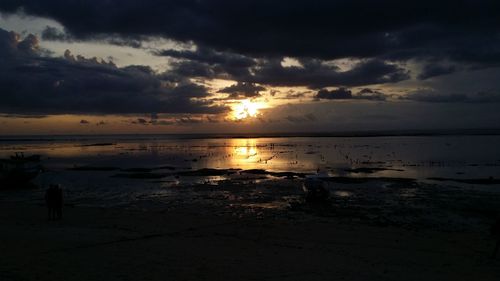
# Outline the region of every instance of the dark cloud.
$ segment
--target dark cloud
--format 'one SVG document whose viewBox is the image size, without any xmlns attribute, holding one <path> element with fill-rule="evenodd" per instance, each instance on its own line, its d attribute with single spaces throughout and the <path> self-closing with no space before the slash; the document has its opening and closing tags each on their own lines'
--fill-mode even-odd
<svg viewBox="0 0 500 281">
<path fill-rule="evenodd" d="M 255 66 L 250 68 L 242 67 L 238 69 L 228 69 L 223 65 L 218 64 L 213 66 L 199 61 L 185 61 L 173 63 L 172 74 L 182 77 L 201 77 L 211 79 L 218 78 L 249 82 L 272 86 L 304 86 L 314 89 L 331 86 L 358 86 L 376 84 L 393 83 L 409 79 L 409 72 L 400 66 L 375 59 L 362 61 L 354 65 L 352 69 L 345 71 L 340 70 L 337 66 L 325 63 L 316 59 L 300 59 L 302 66 L 282 66 L 282 59 L 262 59 Z"/>
<path fill-rule="evenodd" d="M 207 47 L 200 46 L 194 51 L 188 50 L 184 50 L 180 51 L 171 49 L 152 52 L 155 54 L 161 56 L 167 56 L 180 59 L 186 59 L 206 63 L 209 65 L 223 65 L 225 69 L 238 68 L 247 68 L 255 65 L 256 61 L 252 58 L 238 54 L 227 52 L 219 52 Z"/>
<path fill-rule="evenodd" d="M 170 75 L 176 79 L 186 77 L 200 77 L 212 79 L 216 78 L 223 79 L 241 80 L 251 75 L 250 70 L 253 67 L 257 64 L 256 60 L 252 58 L 228 52 L 218 52 L 212 49 L 202 47 L 198 47 L 196 51 L 182 50 L 184 51 L 172 50 L 155 51 L 154 54 L 161 56 L 170 56 L 179 60 L 171 62 L 171 67 L 172 69 Z"/>
<path fill-rule="evenodd" d="M 46 26 L 44 30 L 43 30 L 41 34 L 41 38 L 44 40 L 51 41 L 68 41 L 72 39 L 66 34 L 62 31 L 54 27 L 48 26 Z"/>
<path fill-rule="evenodd" d="M 386 94 L 376 90 L 368 88 L 365 88 L 361 90 L 352 98 L 359 99 L 371 100 L 380 101 L 385 101 L 387 98 Z"/>
<path fill-rule="evenodd" d="M 199 118 L 185 117 L 183 117 L 176 120 L 177 125 L 178 124 L 181 125 L 198 124 L 203 123 L 203 119 Z"/>
<path fill-rule="evenodd" d="M 40 48 L 36 36 L 30 34 L 23 39 L 22 40 L 20 35 L 14 32 L 10 32 L 0 29 L 0 58 L 3 63 L 7 63 L 7 59 L 8 60 L 13 57 L 30 57 L 36 55 Z"/>
<path fill-rule="evenodd" d="M 36 36 L 29 35 L 22 40 L 18 34 L 0 29 L 0 93 L 1 99 L 0 112 L 22 114 L 113 114 L 146 113 L 156 112 L 161 113 L 214 113 L 223 112 L 225 108 L 213 106 L 203 98 L 209 95 L 206 88 L 192 83 L 186 80 L 175 83 L 164 81 L 147 66 L 131 66 L 119 68 L 112 63 L 103 61 L 96 58 L 85 58 L 81 56 L 74 56 L 67 50 L 63 58 L 42 57 Z"/>
<path fill-rule="evenodd" d="M 133 37 L 135 38 L 111 35 L 103 35 L 94 36 L 91 40 L 103 42 L 114 45 L 121 46 L 126 46 L 136 48 L 142 48 L 142 40 L 148 40 L 148 38 L 144 38 L 139 36 Z M 46 26 L 44 30 L 42 30 L 41 35 L 41 39 L 48 41 L 74 42 L 82 41 L 80 39 L 75 37 L 66 31 L 63 31 L 57 28 L 50 26 Z"/>
<path fill-rule="evenodd" d="M 418 75 L 418 79 L 423 80 L 433 77 L 443 75 L 450 74 L 456 71 L 457 70 L 455 66 L 448 66 L 439 64 L 435 64 L 431 63 L 432 64 L 426 64 L 423 69 L 421 73 Z"/>
<path fill-rule="evenodd" d="M 195 61 L 183 61 L 179 62 L 175 62 L 171 63 L 171 71 L 163 75 L 165 75 L 164 79 L 172 81 L 177 81 L 182 80 L 187 78 L 185 77 L 202 78 L 213 79 L 217 78 L 224 79 L 231 79 L 232 77 L 226 73 L 224 69 L 219 66 L 211 66 L 206 63 Z"/>
<path fill-rule="evenodd" d="M 355 86 L 398 82 L 410 78 L 408 71 L 396 65 L 387 63 L 379 60 L 371 60 L 363 61 L 357 64 L 351 69 L 346 71 L 342 71 L 336 66 L 323 63 L 321 61 L 312 59 L 300 59 L 302 66 L 294 66 L 286 67 L 281 64 L 281 60 L 274 60 L 261 65 L 255 70 L 253 75 L 247 77 L 246 80 L 262 84 L 277 86 L 306 86 L 312 88 L 320 88 L 330 86 Z"/>
<path fill-rule="evenodd" d="M 121 46 L 125 46 L 135 48 L 139 48 L 143 47 L 143 41 L 148 41 L 151 39 L 136 37 L 138 38 L 133 38 L 127 37 L 129 38 L 119 37 L 110 37 L 104 36 L 101 38 L 95 38 L 99 41 L 101 41 L 114 45 Z"/>
<path fill-rule="evenodd" d="M 89 124 L 91 123 L 87 120 L 82 119 L 79 123 L 84 125 Z"/>
<path fill-rule="evenodd" d="M 217 92 L 220 93 L 225 93 L 230 94 L 228 98 L 238 99 L 239 98 L 250 98 L 259 97 L 261 91 L 265 91 L 267 89 L 264 87 L 260 86 L 253 83 L 238 82 L 238 83 L 222 89 Z"/>
<path fill-rule="evenodd" d="M 369 88 L 364 88 L 354 95 L 353 96 L 352 91 L 346 88 L 339 88 L 334 90 L 329 90 L 323 89 L 318 91 L 315 97 L 317 99 L 343 100 L 348 100 L 348 99 L 380 101 L 385 101 L 387 96 L 383 93 Z"/>
<path fill-rule="evenodd" d="M 305 98 L 313 92 L 311 91 L 305 91 L 297 92 L 293 90 L 289 90 L 284 97 L 279 97 L 282 99 L 298 99 Z"/>
<path fill-rule="evenodd" d="M 332 100 L 337 99 L 352 99 L 352 93 L 349 89 L 345 88 L 339 88 L 334 90 L 328 91 L 330 90 L 323 89 L 317 92 L 316 98 L 319 99 L 328 99 Z"/>
<path fill-rule="evenodd" d="M 133 120 L 125 120 L 124 122 L 135 125 L 148 126 L 168 126 L 175 125 L 179 126 L 205 123 L 206 122 L 215 123 L 220 122 L 213 117 L 210 117 L 210 115 L 202 116 L 202 115 L 194 117 L 190 115 L 177 115 L 177 114 L 165 117 L 160 118 L 157 114 L 152 114 L 150 119 L 144 118 L 137 118 Z"/>
<path fill-rule="evenodd" d="M 146 36 L 161 36 L 221 50 L 261 57 L 285 56 L 330 59 L 350 57 L 361 58 L 381 57 L 399 59 L 435 57 L 483 64 L 500 63 L 499 37 L 497 33 L 500 22 L 500 2 L 492 0 L 462 1 L 433 1 L 357 0 L 353 1 L 335 0 L 312 1 L 295 0 L 285 2 L 260 0 L 248 1 L 213 0 L 191 0 L 181 1 L 167 0 L 135 1 L 131 0 L 111 1 L 78 1 L 54 0 L 49 2 L 37 0 L 3 0 L 0 4 L 0 11 L 15 12 L 22 8 L 25 13 L 52 18 L 63 24 L 70 33 L 79 38 L 87 38 L 106 34 L 119 35 L 123 37 Z"/>
</svg>

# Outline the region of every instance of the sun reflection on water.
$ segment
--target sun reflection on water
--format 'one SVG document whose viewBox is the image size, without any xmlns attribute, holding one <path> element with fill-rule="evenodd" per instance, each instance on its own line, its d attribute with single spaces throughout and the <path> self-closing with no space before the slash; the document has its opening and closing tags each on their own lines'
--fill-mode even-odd
<svg viewBox="0 0 500 281">
<path fill-rule="evenodd" d="M 230 160 L 231 164 L 239 168 L 244 169 L 252 169 L 259 168 L 255 166 L 260 162 L 259 154 L 260 155 L 259 149 L 257 145 L 257 139 L 233 139 L 227 149 L 228 154 L 231 155 Z"/>
</svg>

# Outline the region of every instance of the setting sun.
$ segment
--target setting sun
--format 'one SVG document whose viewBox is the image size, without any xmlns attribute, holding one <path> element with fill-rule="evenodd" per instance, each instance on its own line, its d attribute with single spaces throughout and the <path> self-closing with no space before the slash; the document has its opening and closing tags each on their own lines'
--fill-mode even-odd
<svg viewBox="0 0 500 281">
<path fill-rule="evenodd" d="M 249 100 L 242 100 L 241 102 L 235 105 L 234 105 L 232 114 L 234 118 L 238 120 L 245 119 L 251 117 L 255 117 L 260 114 L 259 113 L 259 109 L 265 108 L 263 104 L 257 102 L 253 102 Z"/>
</svg>

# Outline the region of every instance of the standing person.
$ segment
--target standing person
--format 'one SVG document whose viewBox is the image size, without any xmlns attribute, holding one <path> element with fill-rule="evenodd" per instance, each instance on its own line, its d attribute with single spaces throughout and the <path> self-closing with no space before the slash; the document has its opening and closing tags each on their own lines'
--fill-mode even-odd
<svg viewBox="0 0 500 281">
<path fill-rule="evenodd" d="M 500 247 L 500 217 L 499 217 L 496 222 L 491 228 L 491 232 L 493 236 L 497 241 L 496 240 L 496 245 L 492 255 L 492 258 L 496 258 Z"/>
</svg>

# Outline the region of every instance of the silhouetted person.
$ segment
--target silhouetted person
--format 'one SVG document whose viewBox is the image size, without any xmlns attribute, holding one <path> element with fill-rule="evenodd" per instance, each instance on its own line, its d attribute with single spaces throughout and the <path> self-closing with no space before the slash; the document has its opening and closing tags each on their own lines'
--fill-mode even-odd
<svg viewBox="0 0 500 281">
<path fill-rule="evenodd" d="M 499 217 L 494 225 L 492 226 L 491 231 L 492 234 L 497 241 L 496 240 L 496 245 L 492 255 L 492 258 L 496 258 L 500 247 L 500 217 Z"/>
<path fill-rule="evenodd" d="M 62 189 L 57 185 L 50 185 L 45 194 L 45 199 L 48 210 L 48 218 L 49 220 L 56 219 L 61 219 L 62 217 L 63 196 Z"/>
</svg>

